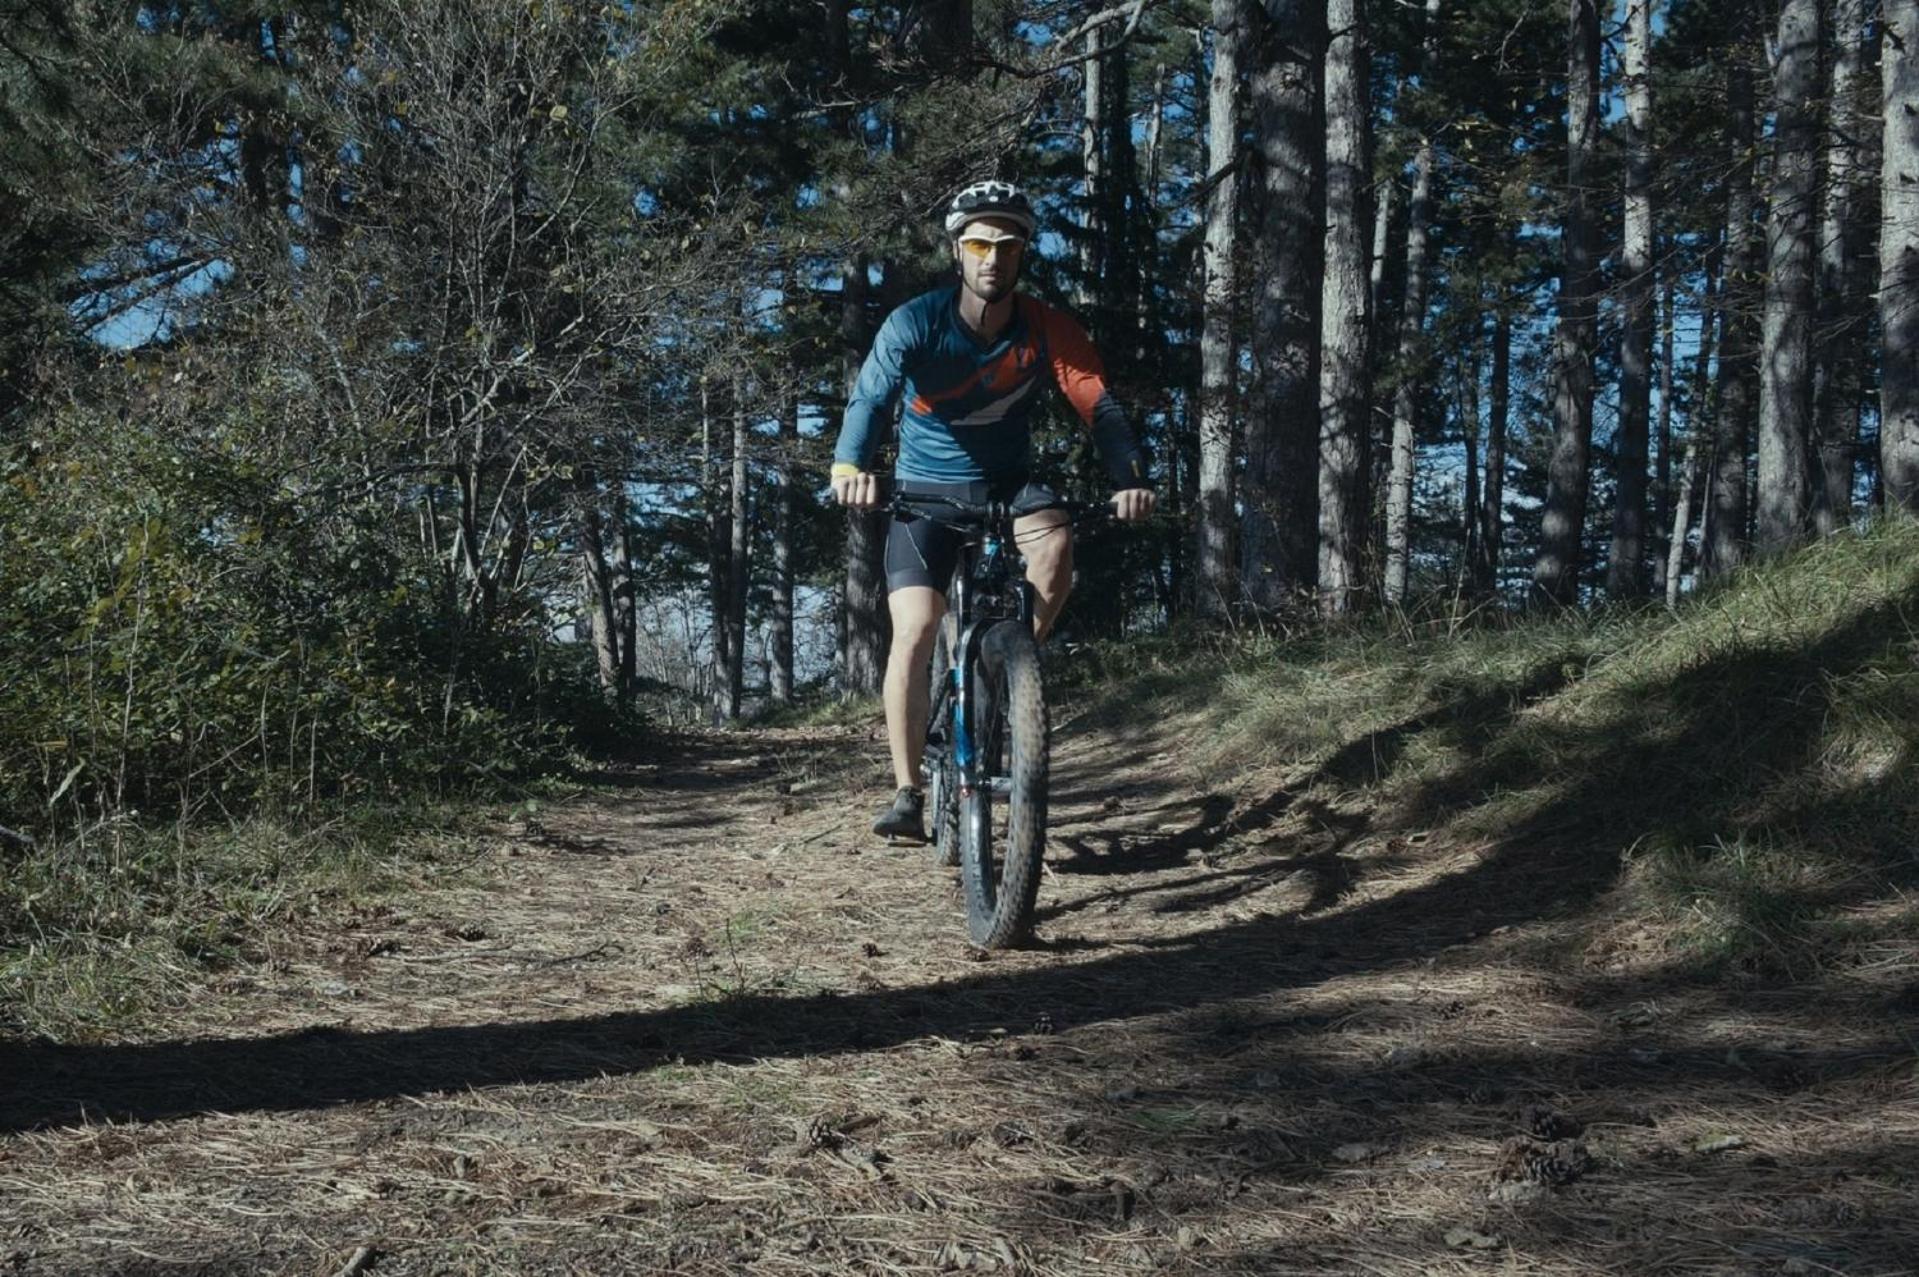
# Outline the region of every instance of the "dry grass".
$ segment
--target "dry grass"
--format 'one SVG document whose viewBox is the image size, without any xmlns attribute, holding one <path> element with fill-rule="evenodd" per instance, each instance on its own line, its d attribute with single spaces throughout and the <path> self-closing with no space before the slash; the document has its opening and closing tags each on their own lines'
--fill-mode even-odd
<svg viewBox="0 0 1919 1277">
<path fill-rule="evenodd" d="M 500 831 L 478 881 L 299 926 L 176 1018 L 103 1046 L 0 1045 L 0 1128 L 0 1260 L 24 1272 L 339 1272 L 367 1247 L 377 1273 L 531 1272 L 824 1273 L 1751 1272 L 1910 1272 L 1907 1202 L 1915 1170 L 1914 1049 L 1897 1028 L 1919 976 L 1913 951 L 1873 947 L 1809 985 L 1771 990 L 1698 978 L 1657 958 L 1566 957 L 1569 924 L 1601 906 L 1616 871 L 1573 844 L 1510 849 L 1412 826 L 1343 787 L 1271 770 L 1198 776 L 1177 723 L 1065 731 L 1039 946 L 987 958 L 966 948 L 953 884 L 919 853 L 881 847 L 861 831 L 887 784 L 871 727 L 699 739 L 601 793 Z M 1544 1103 L 1581 1121 L 1590 1169 L 1558 1188 L 1526 1183 L 1528 1106 Z"/>
</svg>

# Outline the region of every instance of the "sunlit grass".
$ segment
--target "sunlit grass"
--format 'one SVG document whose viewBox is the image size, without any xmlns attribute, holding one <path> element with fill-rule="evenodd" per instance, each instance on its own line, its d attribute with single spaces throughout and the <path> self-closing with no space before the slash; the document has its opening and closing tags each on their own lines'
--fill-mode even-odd
<svg viewBox="0 0 1919 1277">
<path fill-rule="evenodd" d="M 1335 630 L 1279 638 L 1263 635 L 1099 653 L 1092 722 L 1112 726 L 1135 714 L 1190 713 L 1195 768 L 1214 777 L 1276 768 L 1288 789 L 1327 789 L 1369 806 L 1383 819 L 1486 845 L 1580 844 L 1589 855 L 1632 861 L 1612 904 L 1657 924 L 1669 948 L 1699 966 L 1804 976 L 1835 933 L 1820 920 L 1919 877 L 1919 526 L 1901 522 L 1814 545 L 1779 563 L 1751 567 L 1678 608 L 1601 608 L 1588 613 L 1373 618 Z"/>
</svg>

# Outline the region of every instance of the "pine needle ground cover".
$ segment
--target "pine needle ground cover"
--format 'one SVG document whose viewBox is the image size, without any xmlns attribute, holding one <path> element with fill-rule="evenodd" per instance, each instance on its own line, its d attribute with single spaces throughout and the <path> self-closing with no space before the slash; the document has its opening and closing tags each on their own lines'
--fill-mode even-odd
<svg viewBox="0 0 1919 1277">
<path fill-rule="evenodd" d="M 891 783 L 876 722 L 688 735 L 573 800 L 495 818 L 460 873 L 279 920 L 270 961 L 241 960 L 165 1014 L 58 1041 L 13 1034 L 0 1051 L 0 1257 L 21 1272 L 607 1272 L 740 1273 L 1906 1272 L 1919 1117 L 1911 1018 L 1919 974 L 1910 928 L 1913 537 L 1883 533 L 1826 547 L 1664 616 L 1334 635 L 1305 644 L 1089 652 L 1061 672 L 1052 827 L 1037 944 L 990 957 L 968 949 L 949 874 L 863 833 Z"/>
</svg>

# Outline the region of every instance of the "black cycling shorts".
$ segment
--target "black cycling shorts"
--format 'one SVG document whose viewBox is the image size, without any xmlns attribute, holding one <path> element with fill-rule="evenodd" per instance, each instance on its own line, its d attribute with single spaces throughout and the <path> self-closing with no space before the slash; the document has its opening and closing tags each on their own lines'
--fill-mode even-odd
<svg viewBox="0 0 1919 1277">
<path fill-rule="evenodd" d="M 896 513 L 888 531 L 885 553 L 886 582 L 889 591 L 912 586 L 926 586 L 945 593 L 957 565 L 964 534 L 940 521 L 939 515 L 953 513 L 938 504 L 925 506 L 930 518 L 903 512 Z M 997 482 L 936 483 L 902 479 L 896 482 L 895 491 L 909 502 L 914 495 L 930 495 L 976 504 L 998 501 L 1008 502 L 1016 515 L 1028 515 L 1060 504 L 1060 499 L 1049 487 L 1020 478 Z"/>
</svg>

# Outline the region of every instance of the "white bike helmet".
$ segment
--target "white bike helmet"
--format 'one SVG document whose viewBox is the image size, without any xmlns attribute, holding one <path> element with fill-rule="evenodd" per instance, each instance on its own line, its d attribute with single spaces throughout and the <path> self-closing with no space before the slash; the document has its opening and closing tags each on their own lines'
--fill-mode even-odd
<svg viewBox="0 0 1919 1277">
<path fill-rule="evenodd" d="M 1006 182 L 990 180 L 972 184 L 959 191 L 949 205 L 943 225 L 948 236 L 956 236 L 967 223 L 981 218 L 996 217 L 1007 219 L 1017 224 L 1029 240 L 1036 230 L 1037 220 L 1030 200 L 1017 186 Z"/>
</svg>

